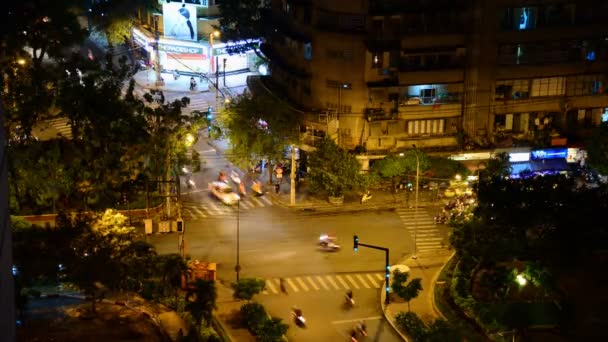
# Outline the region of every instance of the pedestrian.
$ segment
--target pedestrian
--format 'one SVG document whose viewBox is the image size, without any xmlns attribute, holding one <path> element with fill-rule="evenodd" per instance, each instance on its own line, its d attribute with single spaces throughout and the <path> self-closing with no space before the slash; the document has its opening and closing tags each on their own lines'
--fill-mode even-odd
<svg viewBox="0 0 608 342">
<path fill-rule="evenodd" d="M 279 194 L 280 192 L 280 185 L 281 184 L 277 183 L 275 185 L 275 190 L 276 194 Z"/>
<path fill-rule="evenodd" d="M 279 279 L 280 284 L 280 288 L 281 292 L 287 295 L 288 295 L 288 292 L 286 288 L 285 282 L 286 281 L 282 278 Z"/>
<path fill-rule="evenodd" d="M 191 77 L 190 82 L 190 90 L 194 90 L 196 86 L 196 82 L 194 78 L 195 77 Z"/>
</svg>

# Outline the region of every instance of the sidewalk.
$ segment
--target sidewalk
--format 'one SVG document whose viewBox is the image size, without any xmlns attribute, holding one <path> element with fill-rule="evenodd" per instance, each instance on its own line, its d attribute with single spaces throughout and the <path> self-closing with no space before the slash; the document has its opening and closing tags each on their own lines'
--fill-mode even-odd
<svg viewBox="0 0 608 342">
<path fill-rule="evenodd" d="M 246 328 L 240 326 L 239 317 L 239 313 L 240 307 L 246 302 L 237 300 L 232 297 L 233 290 L 228 286 L 219 281 L 216 281 L 217 297 L 217 308 L 215 312 L 215 316 L 224 331 L 228 336 L 230 341 L 247 342 L 254 342 L 255 338 L 251 334 Z"/>
<path fill-rule="evenodd" d="M 416 313 L 421 319 L 427 323 L 442 316 L 435 305 L 434 298 L 434 288 L 438 277 L 443 267 L 447 263 L 453 252 L 449 251 L 434 251 L 426 253 L 419 253 L 417 259 L 413 259 L 409 256 L 401 261 L 400 265 L 404 265 L 410 268 L 408 281 L 415 278 L 422 278 L 422 290 L 417 297 L 410 301 L 410 311 Z M 401 299 L 391 294 L 391 303 L 387 305 L 384 303 L 385 299 L 385 292 L 383 290 L 381 294 L 380 302 L 385 318 L 402 337 L 407 342 L 407 335 L 398 329 L 395 318 L 399 312 L 408 312 L 408 304 Z"/>
<path fill-rule="evenodd" d="M 165 85 L 158 87 L 156 85 L 156 72 L 151 69 L 138 71 L 133 77 L 136 83 L 143 88 L 150 89 L 154 89 L 171 92 L 181 92 L 200 93 L 204 92 L 215 91 L 214 82 L 215 84 L 215 75 L 211 76 L 211 83 L 204 79 L 203 83 L 198 76 L 194 76 L 197 85 L 194 90 L 190 91 L 190 75 L 181 74 L 177 81 L 171 72 L 162 72 L 160 76 L 164 79 Z M 247 77 L 256 74 L 251 72 L 243 72 L 245 73 L 231 74 L 226 75 L 224 85 L 224 76 L 220 73 L 219 81 L 220 91 L 231 97 L 233 96 L 231 89 L 236 88 L 241 88 L 246 86 Z"/>
</svg>

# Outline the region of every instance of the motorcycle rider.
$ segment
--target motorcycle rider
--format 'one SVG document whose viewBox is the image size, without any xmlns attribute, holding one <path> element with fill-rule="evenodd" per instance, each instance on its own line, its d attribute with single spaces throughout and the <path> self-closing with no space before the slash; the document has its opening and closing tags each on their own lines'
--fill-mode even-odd
<svg viewBox="0 0 608 342">
<path fill-rule="evenodd" d="M 362 320 L 360 321 L 359 321 L 356 327 L 358 332 L 362 334 L 360 335 L 367 336 L 367 333 L 366 326 L 363 320 Z"/>
<path fill-rule="evenodd" d="M 352 290 L 349 289 L 346 293 L 345 297 L 346 299 L 347 304 L 351 305 L 352 307 L 354 304 L 353 294 Z"/>
</svg>

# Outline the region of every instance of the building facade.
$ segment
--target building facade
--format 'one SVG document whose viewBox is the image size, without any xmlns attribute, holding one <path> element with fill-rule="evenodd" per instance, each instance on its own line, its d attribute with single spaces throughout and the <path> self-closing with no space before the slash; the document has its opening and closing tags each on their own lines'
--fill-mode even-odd
<svg viewBox="0 0 608 342">
<path fill-rule="evenodd" d="M 272 9 L 273 30 L 262 50 L 272 60 L 270 80 L 263 80 L 270 88 L 282 93 L 305 114 L 302 136 L 303 145 L 314 145 L 322 136 L 329 136 L 346 148 L 364 147 L 370 152 L 389 152 L 413 147 L 438 150 L 455 149 L 467 145 L 480 147 L 537 144 L 551 136 L 567 137 L 571 141 L 584 136 L 590 128 L 607 119 L 608 91 L 605 87 L 608 58 L 608 1 L 597 0 L 358 0 L 273 0 Z"/>
<path fill-rule="evenodd" d="M 142 11 L 138 12 L 139 24 L 132 31 L 132 41 L 134 48 L 149 65 L 153 65 L 158 55 L 161 71 L 177 71 L 182 73 L 211 74 L 218 72 L 230 72 L 249 71 L 255 69 L 257 57 L 253 50 L 240 54 L 232 54 L 228 52 L 239 42 L 226 43 L 222 41 L 221 34 L 217 34 L 215 27 L 219 26 L 219 17 L 220 13 L 217 0 L 158 0 L 158 8 L 153 11 Z M 158 32 L 158 45 L 155 41 Z M 159 50 L 157 55 L 155 50 L 157 46 Z"/>
</svg>

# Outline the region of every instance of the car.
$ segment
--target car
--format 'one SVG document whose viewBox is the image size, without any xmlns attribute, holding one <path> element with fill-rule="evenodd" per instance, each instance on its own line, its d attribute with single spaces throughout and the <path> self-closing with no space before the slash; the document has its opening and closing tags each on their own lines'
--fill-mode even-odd
<svg viewBox="0 0 608 342">
<path fill-rule="evenodd" d="M 233 205 L 237 203 L 240 199 L 239 195 L 233 191 L 232 187 L 224 182 L 217 181 L 215 182 L 209 183 L 209 189 L 211 194 L 226 205 Z"/>
</svg>

